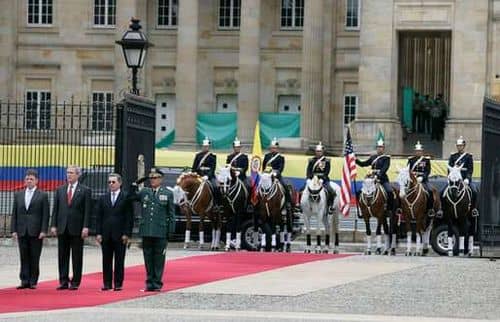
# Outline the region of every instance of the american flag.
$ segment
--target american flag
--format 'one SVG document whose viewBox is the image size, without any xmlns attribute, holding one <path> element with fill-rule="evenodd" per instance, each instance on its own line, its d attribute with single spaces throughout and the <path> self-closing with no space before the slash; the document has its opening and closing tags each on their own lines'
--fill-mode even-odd
<svg viewBox="0 0 500 322">
<path fill-rule="evenodd" d="M 341 190 L 340 203 L 340 209 L 345 218 L 349 215 L 350 206 L 352 194 L 352 190 L 351 181 L 355 179 L 357 172 L 355 161 L 355 155 L 353 150 L 351 137 L 349 129 L 347 129 L 344 154 L 344 162 L 342 172 Z"/>
</svg>

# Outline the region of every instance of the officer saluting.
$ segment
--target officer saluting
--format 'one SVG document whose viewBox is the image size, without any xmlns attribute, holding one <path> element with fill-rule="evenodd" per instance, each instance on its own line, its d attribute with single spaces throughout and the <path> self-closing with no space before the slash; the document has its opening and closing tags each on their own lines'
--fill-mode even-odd
<svg viewBox="0 0 500 322">
<path fill-rule="evenodd" d="M 461 172 L 462 177 L 464 184 L 469 185 L 471 189 L 472 195 L 471 205 L 472 211 L 472 216 L 479 216 L 476 203 L 477 197 L 477 193 L 474 184 L 472 184 L 473 162 L 473 157 L 471 154 L 464 151 L 466 143 L 465 139 L 461 136 L 457 139 L 456 144 L 457 152 L 450 155 L 449 159 L 448 166 L 453 167 L 462 167 Z"/>
<path fill-rule="evenodd" d="M 216 163 L 216 154 L 209 151 L 211 142 L 206 136 L 202 143 L 202 150 L 196 154 L 193 163 L 192 168 L 192 172 L 196 172 L 205 179 L 209 180 L 213 195 L 214 195 L 215 207 L 218 209 L 221 204 L 221 198 L 219 189 L 217 189 L 217 184 L 215 175 Z"/>
<path fill-rule="evenodd" d="M 429 216 L 433 217 L 434 213 L 433 204 L 434 203 L 433 196 L 433 192 L 429 184 L 428 180 L 431 170 L 431 164 L 430 157 L 423 155 L 423 147 L 418 140 L 414 148 L 415 152 L 415 156 L 409 157 L 407 164 L 410 170 L 415 173 L 419 182 L 421 182 L 424 188 L 427 193 L 427 209 Z"/>
<path fill-rule="evenodd" d="M 383 186 L 387 194 L 387 207 L 394 215 L 396 203 L 394 199 L 393 189 L 389 182 L 387 172 L 390 166 L 390 155 L 384 154 L 385 149 L 385 145 L 383 139 L 378 139 L 376 149 L 377 153 L 371 156 L 368 160 L 364 161 L 356 160 L 356 164 L 362 167 L 371 166 L 373 172 L 377 177 L 380 182 Z"/>
<path fill-rule="evenodd" d="M 163 285 L 162 278 L 165 264 L 166 250 L 168 239 L 168 233 L 175 228 L 175 211 L 172 192 L 168 189 L 161 186 L 163 172 L 156 168 L 152 168 L 149 175 L 150 183 L 150 187 L 145 187 L 137 192 L 137 185 L 148 178 L 143 178 L 135 182 L 132 187 L 133 194 L 131 198 L 140 201 L 142 205 L 139 233 L 142 238 L 143 253 L 147 277 L 144 291 L 160 291 Z"/>
<path fill-rule="evenodd" d="M 232 170 L 236 173 L 239 179 L 246 183 L 246 175 L 248 168 L 249 164 L 249 160 L 247 155 L 241 152 L 241 143 L 236 136 L 233 143 L 233 153 L 229 154 L 226 159 L 226 164 L 230 166 Z"/>
<path fill-rule="evenodd" d="M 279 144 L 278 140 L 274 137 L 269 148 L 270 152 L 266 153 L 262 164 L 262 168 L 263 172 L 272 173 L 280 182 L 285 190 L 285 198 L 287 211 L 291 211 L 291 198 L 290 193 L 287 186 L 283 181 L 281 173 L 283 172 L 285 164 L 285 157 L 278 152 Z"/>
<path fill-rule="evenodd" d="M 309 159 L 306 173 L 307 179 L 311 179 L 316 176 L 323 181 L 323 185 L 327 191 L 327 198 L 328 210 L 331 215 L 333 212 L 333 200 L 334 192 L 332 188 L 329 183 L 329 175 L 331 167 L 331 163 L 329 158 L 324 155 L 324 147 L 320 141 L 315 150 L 315 156 Z"/>
</svg>

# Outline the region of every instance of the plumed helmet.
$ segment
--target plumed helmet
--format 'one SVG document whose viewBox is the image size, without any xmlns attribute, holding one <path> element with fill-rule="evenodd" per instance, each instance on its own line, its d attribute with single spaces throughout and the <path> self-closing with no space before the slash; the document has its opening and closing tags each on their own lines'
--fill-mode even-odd
<svg viewBox="0 0 500 322">
<path fill-rule="evenodd" d="M 315 151 L 324 151 L 324 145 L 323 147 L 321 140 L 318 144 L 317 146 L 316 144 Z"/>
<path fill-rule="evenodd" d="M 271 142 L 270 146 L 273 147 L 279 147 L 279 143 L 277 138 L 275 137 L 274 137 Z"/>
<path fill-rule="evenodd" d="M 415 145 L 414 150 L 417 151 L 423 151 L 423 145 L 419 142 L 421 141 L 417 141 L 417 143 Z"/>
<path fill-rule="evenodd" d="M 210 146 L 211 144 L 211 142 L 208 137 L 205 137 L 205 138 L 202 143 L 203 146 Z"/>
<path fill-rule="evenodd" d="M 233 142 L 233 147 L 241 147 L 241 143 L 239 139 L 237 138 L 239 137 L 235 137 L 234 141 Z"/>
<path fill-rule="evenodd" d="M 377 141 L 377 145 L 375 146 L 380 147 L 385 147 L 385 144 L 384 140 L 380 139 L 378 140 Z"/>
<path fill-rule="evenodd" d="M 466 143 L 465 138 L 464 140 L 463 136 L 460 136 L 456 141 L 456 145 L 465 145 Z"/>
</svg>

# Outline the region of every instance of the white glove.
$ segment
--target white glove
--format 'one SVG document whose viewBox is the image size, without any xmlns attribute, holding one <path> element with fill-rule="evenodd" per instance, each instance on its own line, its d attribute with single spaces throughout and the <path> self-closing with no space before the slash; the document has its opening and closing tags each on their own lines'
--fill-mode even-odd
<svg viewBox="0 0 500 322">
<path fill-rule="evenodd" d="M 201 178 L 204 180 L 208 180 L 208 175 L 207 177 L 206 175 Z"/>
<path fill-rule="evenodd" d="M 417 176 L 417 181 L 418 183 L 422 183 L 423 179 L 420 175 L 418 178 Z"/>
<path fill-rule="evenodd" d="M 469 179 L 467 178 L 463 180 L 465 185 L 469 185 Z"/>
</svg>

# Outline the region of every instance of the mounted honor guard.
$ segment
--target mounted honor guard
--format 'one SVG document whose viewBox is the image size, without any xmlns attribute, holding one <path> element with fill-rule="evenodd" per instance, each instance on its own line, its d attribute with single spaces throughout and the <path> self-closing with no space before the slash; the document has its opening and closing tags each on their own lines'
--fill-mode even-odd
<svg viewBox="0 0 500 322">
<path fill-rule="evenodd" d="M 473 166 L 473 156 L 469 153 L 465 152 L 466 140 L 461 136 L 457 139 L 456 144 L 457 152 L 450 155 L 448 163 L 448 167 L 462 167 L 460 171 L 463 179 L 463 183 L 471 188 L 472 199 L 471 202 L 471 214 L 475 217 L 479 215 L 476 202 L 477 200 L 477 192 L 475 186 L 472 182 Z M 443 195 L 444 189 L 441 193 L 441 197 Z"/>
<path fill-rule="evenodd" d="M 430 174 L 431 170 L 431 164 L 430 157 L 424 155 L 424 150 L 422 144 L 418 141 L 414 148 L 415 155 L 408 158 L 407 164 L 409 168 L 409 170 L 415 173 L 418 182 L 422 183 L 424 188 L 427 193 L 427 212 L 431 218 L 434 214 L 433 204 L 434 204 L 433 196 L 433 192 L 429 184 L 428 178 Z"/>
<path fill-rule="evenodd" d="M 226 159 L 226 164 L 230 166 L 235 176 L 242 180 L 246 184 L 247 178 L 246 174 L 248 170 L 249 164 L 249 160 L 247 155 L 241 152 L 241 144 L 240 140 L 236 137 L 233 142 L 233 153 L 229 154 Z"/>
<path fill-rule="evenodd" d="M 286 207 L 287 211 L 291 211 L 291 198 L 289 190 L 286 184 L 285 184 L 281 175 L 284 169 L 285 164 L 285 160 L 284 156 L 279 153 L 279 143 L 277 138 L 273 138 L 269 148 L 270 152 L 266 153 L 262 164 L 262 168 L 263 172 L 271 173 L 274 177 L 278 179 L 285 191 L 285 199 Z"/>
<path fill-rule="evenodd" d="M 221 197 L 216 180 L 215 174 L 216 164 L 216 154 L 209 151 L 211 144 L 211 142 L 208 137 L 204 137 L 206 138 L 202 142 L 202 150 L 196 154 L 192 167 L 192 171 L 202 176 L 204 180 L 208 180 L 210 184 L 213 195 L 216 208 L 218 209 L 221 204 Z"/>
<path fill-rule="evenodd" d="M 385 142 L 380 138 L 377 142 L 376 150 L 376 154 L 372 155 L 369 159 L 365 161 L 361 161 L 356 158 L 356 164 L 362 167 L 371 166 L 372 172 L 377 178 L 382 185 L 387 195 L 387 209 L 393 213 L 394 215 L 396 203 L 395 198 L 392 187 L 389 181 L 387 174 L 390 164 L 391 156 L 384 153 L 385 149 Z"/>
<path fill-rule="evenodd" d="M 321 179 L 324 187 L 327 191 L 327 202 L 329 214 L 333 214 L 333 208 L 334 192 L 330 184 L 329 174 L 331 167 L 331 160 L 324 155 L 325 148 L 320 141 L 315 150 L 315 156 L 309 159 L 306 173 L 307 179 L 313 179 L 314 175 Z"/>
</svg>

